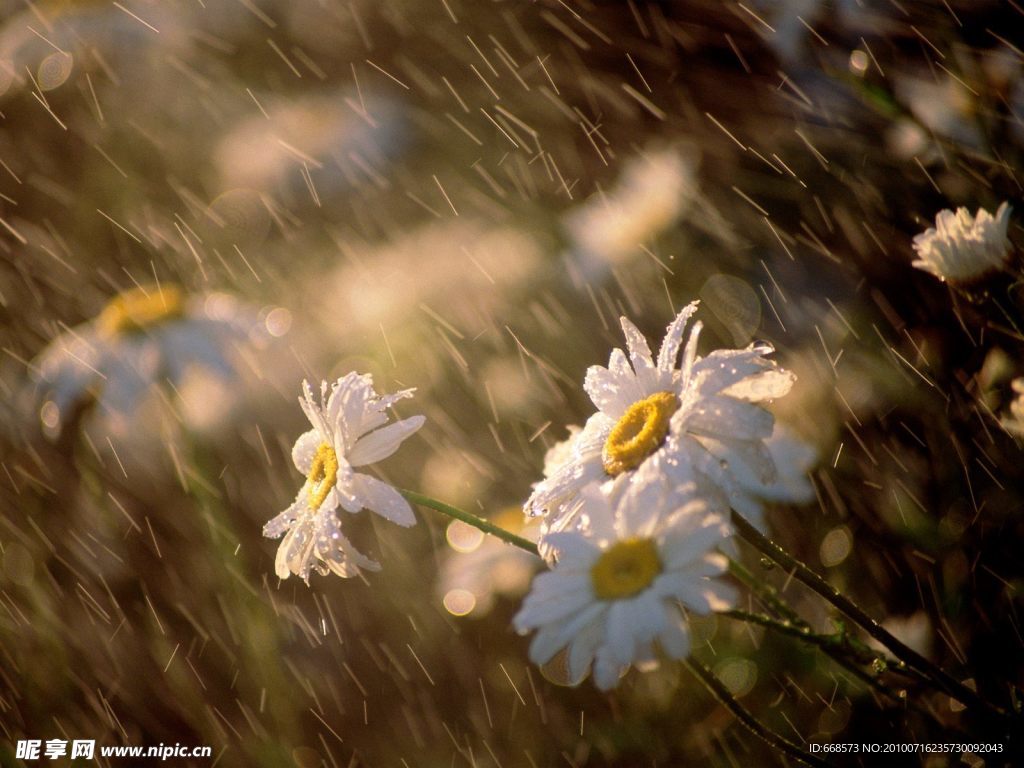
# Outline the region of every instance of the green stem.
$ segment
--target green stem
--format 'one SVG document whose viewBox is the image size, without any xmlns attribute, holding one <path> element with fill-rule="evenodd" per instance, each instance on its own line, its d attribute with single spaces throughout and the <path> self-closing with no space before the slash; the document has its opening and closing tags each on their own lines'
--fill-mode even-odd
<svg viewBox="0 0 1024 768">
<path fill-rule="evenodd" d="M 909 705 L 905 698 L 856 665 L 873 665 L 877 661 L 883 662 L 887 670 L 893 665 L 891 660 L 873 653 L 870 649 L 858 647 L 853 640 L 843 632 L 832 634 L 813 633 L 805 623 L 796 624 L 788 621 L 779 621 L 770 616 L 739 610 L 731 610 L 720 613 L 720 615 L 750 624 L 758 625 L 787 636 L 793 637 L 816 647 L 867 685 L 881 694 L 902 705 Z"/>
<path fill-rule="evenodd" d="M 714 674 L 708 667 L 691 657 L 685 660 L 684 664 L 707 688 L 716 699 L 724 706 L 754 735 L 773 748 L 781 751 L 800 762 L 820 768 L 829 768 L 829 764 L 805 751 L 789 740 L 771 730 L 758 720 L 754 715 L 735 699 L 730 691 Z"/>
<path fill-rule="evenodd" d="M 732 522 L 740 535 L 760 552 L 793 573 L 795 577 L 864 629 L 868 634 L 888 649 L 898 658 L 928 677 L 942 690 L 965 705 L 979 707 L 1004 717 L 1006 712 L 989 702 L 893 636 L 863 610 L 842 594 L 809 568 L 762 534 L 748 521 L 734 510 L 731 515 Z"/>
<path fill-rule="evenodd" d="M 536 544 L 524 538 L 493 524 L 482 518 L 428 496 L 412 491 L 400 489 L 400 493 L 409 501 L 418 505 L 429 508 L 465 523 L 522 549 L 534 555 L 539 556 L 539 552 Z"/>
<path fill-rule="evenodd" d="M 724 611 L 719 614 L 736 620 L 758 625 L 801 640 L 824 650 L 838 650 L 847 653 L 850 659 L 861 664 L 869 664 L 880 658 L 887 662 L 884 657 L 879 657 L 868 649 L 857 647 L 843 631 L 832 634 L 815 633 L 804 624 L 797 624 L 787 621 L 780 621 L 770 616 L 736 609 Z"/>
<path fill-rule="evenodd" d="M 742 564 L 730 557 L 729 562 L 729 572 L 757 596 L 766 607 L 778 616 L 790 622 L 794 627 L 809 628 L 809 624 L 800 617 L 785 601 L 780 598 L 777 590 L 763 579 L 758 579 Z"/>
</svg>

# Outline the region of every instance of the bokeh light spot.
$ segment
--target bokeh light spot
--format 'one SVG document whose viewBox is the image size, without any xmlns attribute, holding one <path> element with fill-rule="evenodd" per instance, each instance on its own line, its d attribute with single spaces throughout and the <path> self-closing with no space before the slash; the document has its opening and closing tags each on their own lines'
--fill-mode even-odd
<svg viewBox="0 0 1024 768">
<path fill-rule="evenodd" d="M 465 589 L 459 588 L 450 590 L 446 593 L 443 599 L 443 603 L 447 611 L 455 616 L 465 616 L 472 612 L 476 605 L 476 598 L 473 593 Z"/>
<path fill-rule="evenodd" d="M 278 338 L 283 336 L 288 333 L 292 325 L 292 313 L 287 309 L 283 307 L 277 307 L 268 312 L 265 321 L 265 326 L 270 335 Z"/>
<path fill-rule="evenodd" d="M 446 538 L 450 546 L 458 552 L 467 553 L 475 551 L 482 544 L 484 537 L 484 533 L 476 528 L 460 521 L 456 520 L 449 525 L 446 531 Z"/>
<path fill-rule="evenodd" d="M 37 72 L 37 81 L 41 91 L 51 91 L 63 85 L 68 79 L 73 71 L 74 61 L 72 54 L 58 51 L 50 54 L 40 62 Z"/>
<path fill-rule="evenodd" d="M 846 526 L 840 526 L 828 532 L 820 544 L 820 557 L 822 564 L 828 567 L 833 567 L 842 563 L 850 554 L 852 547 L 852 536 Z"/>
<path fill-rule="evenodd" d="M 741 697 L 751 691 L 757 681 L 758 673 L 758 668 L 756 664 L 748 659 L 740 658 L 731 658 L 723 661 L 716 666 L 715 671 L 716 675 L 735 697 Z"/>
</svg>

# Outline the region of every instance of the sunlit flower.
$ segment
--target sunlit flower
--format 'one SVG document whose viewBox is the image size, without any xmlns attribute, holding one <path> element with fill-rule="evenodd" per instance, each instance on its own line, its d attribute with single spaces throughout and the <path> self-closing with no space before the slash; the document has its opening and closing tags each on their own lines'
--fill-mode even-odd
<svg viewBox="0 0 1024 768">
<path fill-rule="evenodd" d="M 544 242 L 525 230 L 507 226 L 494 226 L 469 215 L 426 224 L 407 231 L 397 231 L 387 242 L 364 242 L 348 239 L 338 244 L 345 256 L 343 265 L 329 279 L 331 289 L 324 294 L 332 301 L 339 296 L 349 309 L 349 322 L 378 333 L 383 324 L 391 336 L 396 334 L 394 326 L 412 327 L 420 317 L 438 324 L 430 313 L 439 314 L 447 321 L 466 328 L 489 327 L 493 316 L 509 302 L 509 295 L 532 277 L 543 260 Z M 430 269 L 423 269 L 424 257 L 429 254 Z"/>
<path fill-rule="evenodd" d="M 256 314 L 229 295 L 215 293 L 204 296 L 189 296 L 177 285 L 167 284 L 135 287 L 113 297 L 95 318 L 56 337 L 34 362 L 40 396 L 42 422 L 49 434 L 57 434 L 75 408 L 94 400 L 102 414 L 119 418 L 127 417 L 151 387 L 166 382 L 176 387 L 194 365 L 206 370 L 222 380 L 229 380 L 236 374 L 230 353 L 235 349 L 264 339 L 264 330 Z"/>
<path fill-rule="evenodd" d="M 373 388 L 372 376 L 351 372 L 331 385 L 329 397 L 327 382 L 322 382 L 319 402 L 308 382 L 303 381 L 303 396 L 298 400 L 313 428 L 298 437 L 292 451 L 294 466 L 307 477 L 294 502 L 264 526 L 263 535 L 269 538 L 284 536 L 276 556 L 275 573 L 283 579 L 294 573 L 307 581 L 312 569 L 323 575 L 332 572 L 344 577 L 354 576 L 362 569 L 379 571 L 379 564 L 359 552 L 343 534 L 337 508 L 354 514 L 365 508 L 396 524 L 407 527 L 416 523 L 410 504 L 395 488 L 369 475 L 354 470 L 390 457 L 403 442 L 423 425 L 425 418 L 419 415 L 388 424 L 387 410 L 400 400 L 411 397 L 414 390 L 404 390 L 388 395 L 379 395 Z"/>
<path fill-rule="evenodd" d="M 520 633 L 538 630 L 530 646 L 530 660 L 544 666 L 565 648 L 570 681 L 580 682 L 592 664 L 596 685 L 604 691 L 614 687 L 630 665 L 655 666 L 659 652 L 672 659 L 683 659 L 691 652 L 690 635 L 684 610 L 699 614 L 728 609 L 735 604 L 736 592 L 731 585 L 715 578 L 726 570 L 727 558 L 714 550 L 729 536 L 729 528 L 718 514 L 709 514 L 705 502 L 696 499 L 679 509 L 665 506 L 666 494 L 627 493 L 614 512 L 607 496 L 592 486 L 578 500 L 589 523 L 587 532 L 570 531 L 548 534 L 547 543 L 558 555 L 551 571 L 538 575 L 514 623 Z"/>
<path fill-rule="evenodd" d="M 527 591 L 531 579 L 540 561 L 532 554 L 502 541 L 460 521 L 454 521 L 447 527 L 446 540 L 453 551 L 446 553 L 441 567 L 438 590 L 445 608 L 454 615 L 469 615 L 480 616 L 489 612 L 498 597 L 518 597 Z M 492 521 L 499 526 L 530 540 L 535 540 L 538 533 L 536 525 L 524 525 L 524 519 L 518 507 L 499 513 Z"/>
<path fill-rule="evenodd" d="M 617 348 L 611 355 L 608 368 L 593 365 L 587 372 L 584 388 L 598 410 L 573 440 L 568 458 L 536 486 L 524 509 L 531 515 L 547 515 L 543 531 L 557 531 L 571 525 L 576 514 L 574 502 L 581 490 L 590 483 L 646 483 L 667 478 L 672 489 L 696 493 L 718 511 L 732 507 L 743 513 L 760 514 L 760 504 L 752 500 L 736 477 L 751 475 L 767 486 L 776 481 L 777 471 L 765 442 L 773 433 L 774 417 L 757 403 L 787 394 L 795 378 L 766 357 L 775 350 L 768 344 L 760 341 L 740 350 L 717 350 L 702 358 L 696 354 L 701 323 L 695 323 L 687 336 L 687 323 L 698 307 L 695 301 L 682 310 L 669 326 L 656 361 L 640 331 L 626 317 L 621 319 L 629 355 Z"/>
<path fill-rule="evenodd" d="M 965 207 L 958 208 L 955 214 L 946 208 L 937 214 L 935 226 L 914 237 L 913 246 L 919 257 L 912 265 L 931 273 L 942 280 L 954 283 L 968 283 L 1004 269 L 1011 249 L 1007 234 L 1011 209 L 1007 202 L 1002 202 L 994 216 L 984 209 L 979 209 L 975 217 Z"/>
<path fill-rule="evenodd" d="M 623 170 L 620 180 L 612 191 L 598 195 L 566 216 L 565 228 L 582 263 L 585 275 L 590 277 L 615 265 L 632 254 L 642 253 L 641 246 L 647 244 L 675 222 L 692 203 L 697 193 L 696 158 L 675 149 L 662 149 L 630 160 Z"/>
<path fill-rule="evenodd" d="M 363 185 L 388 186 L 387 163 L 405 144 L 407 131 L 402 112 L 391 102 L 379 99 L 365 99 L 356 94 L 337 92 L 277 102 L 267 98 L 266 111 L 241 122 L 221 140 L 213 156 L 225 186 L 249 188 L 262 192 L 285 192 L 318 206 L 321 196 L 335 195 Z"/>
</svg>

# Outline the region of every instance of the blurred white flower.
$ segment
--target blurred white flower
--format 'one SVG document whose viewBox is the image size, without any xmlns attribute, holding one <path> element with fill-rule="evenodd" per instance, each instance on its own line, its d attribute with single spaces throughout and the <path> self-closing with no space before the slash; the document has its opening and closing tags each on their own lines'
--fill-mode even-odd
<svg viewBox="0 0 1024 768">
<path fill-rule="evenodd" d="M 1002 420 L 1002 426 L 1013 435 L 1024 438 L 1024 378 L 1017 378 L 1010 384 L 1015 395 L 1009 406 L 1009 416 Z"/>
<path fill-rule="evenodd" d="M 929 616 L 923 610 L 907 616 L 895 616 L 888 618 L 882 622 L 882 626 L 895 637 L 909 647 L 926 658 L 932 658 L 935 633 Z M 876 640 L 869 638 L 868 645 L 880 653 L 888 653 L 888 649 Z"/>
<path fill-rule="evenodd" d="M 766 527 L 763 511 L 762 502 L 777 502 L 797 504 L 806 504 L 815 498 L 814 488 L 807 474 L 818 460 L 818 454 L 813 446 L 797 437 L 782 425 L 777 424 L 773 433 L 764 443 L 777 470 L 775 481 L 765 482 L 745 464 L 737 463 L 730 465 L 740 493 L 748 497 L 741 505 L 746 511 L 747 520 L 763 531 Z"/>
<path fill-rule="evenodd" d="M 629 160 L 615 189 L 605 194 L 600 194 L 566 215 L 564 225 L 580 262 L 585 278 L 592 279 L 632 255 L 641 253 L 641 246 L 648 243 L 673 224 L 691 205 L 697 194 L 697 162 L 695 154 L 686 154 L 676 149 L 663 149 Z"/>
<path fill-rule="evenodd" d="M 923 72 L 918 75 L 904 73 L 896 75 L 894 89 L 897 99 L 908 106 L 914 117 L 930 131 L 971 148 L 981 149 L 983 141 L 975 119 L 977 107 L 976 96 L 957 78 L 937 76 L 933 71 Z"/>
<path fill-rule="evenodd" d="M 538 558 L 532 554 L 502 541 L 460 521 L 454 521 L 447 527 L 446 540 L 453 551 L 446 553 L 441 567 L 438 591 L 447 610 L 454 615 L 483 615 L 489 612 L 498 597 L 517 597 L 526 592 L 531 578 L 539 564 Z M 492 521 L 503 528 L 535 542 L 538 532 L 536 526 L 523 525 L 524 519 L 518 507 L 499 513 Z"/>
<path fill-rule="evenodd" d="M 59 88 L 80 68 L 94 71 L 99 68 L 116 79 L 119 87 L 136 85 L 141 81 L 151 82 L 147 76 L 156 62 L 166 68 L 166 59 L 185 48 L 188 42 L 187 28 L 170 8 L 153 3 L 138 12 L 147 18 L 145 24 L 111 4 L 83 2 L 44 3 L 11 16 L 0 24 L 0 96 L 11 84 L 16 83 L 45 92 Z M 159 35 L 148 29 L 149 25 L 160 29 Z"/>
<path fill-rule="evenodd" d="M 595 682 L 602 690 L 612 689 L 629 666 L 650 667 L 657 664 L 657 649 L 670 658 L 683 659 L 691 652 L 690 633 L 681 607 L 696 614 L 725 610 L 735 605 L 736 591 L 732 586 L 715 578 L 727 569 L 727 559 L 715 550 L 730 533 L 721 515 L 710 514 L 704 501 L 694 500 L 678 510 L 664 505 L 666 494 L 627 493 L 614 511 L 607 497 L 592 485 L 580 497 L 581 512 L 589 521 L 588 531 L 566 531 L 547 535 L 547 543 L 558 555 L 552 570 L 537 576 L 514 622 L 519 633 L 538 630 L 530 646 L 530 659 L 541 666 L 551 661 L 562 649 L 566 649 L 569 678 L 574 684 L 581 681 L 592 664 Z"/>
<path fill-rule="evenodd" d="M 644 484 L 666 480 L 675 493 L 696 493 L 718 512 L 732 507 L 744 514 L 760 515 L 761 508 L 736 478 L 752 476 L 766 487 L 777 481 L 777 470 L 765 442 L 773 433 L 774 417 L 757 403 L 787 394 L 795 377 L 765 357 L 775 350 L 765 342 L 757 342 L 742 350 L 717 350 L 702 358 L 696 355 L 701 322 L 686 335 L 687 323 L 698 307 L 695 301 L 682 310 L 668 328 L 656 361 L 640 331 L 626 318 L 621 319 L 630 357 L 618 348 L 611 353 L 609 367 L 591 366 L 583 386 L 598 410 L 574 439 L 567 459 L 536 486 L 524 508 L 529 515 L 546 515 L 544 533 L 569 528 L 579 513 L 575 502 L 581 490 L 591 483 L 612 483 L 614 493 L 629 484 Z M 558 455 L 565 456 L 566 446 L 562 446 Z"/>
<path fill-rule="evenodd" d="M 228 382 L 236 373 L 228 353 L 264 339 L 264 330 L 256 313 L 229 295 L 218 293 L 190 297 L 176 284 L 139 286 L 113 297 L 95 319 L 71 329 L 56 337 L 34 362 L 43 424 L 48 434 L 57 435 L 75 408 L 95 400 L 102 415 L 119 420 L 127 419 L 151 387 L 166 382 L 175 388 L 195 365 Z"/>
<path fill-rule="evenodd" d="M 984 209 L 979 209 L 976 216 L 972 216 L 967 208 L 959 207 L 955 213 L 945 208 L 936 215 L 936 226 L 914 237 L 913 246 L 919 257 L 912 265 L 950 283 L 967 283 L 1003 269 L 1006 265 L 1010 250 L 1007 232 L 1011 208 L 1007 202 L 1002 202 L 994 216 Z"/>
<path fill-rule="evenodd" d="M 390 183 L 383 169 L 388 160 L 406 144 L 406 131 L 402 112 L 391 101 L 365 99 L 342 92 L 266 104 L 266 114 L 258 113 L 240 123 L 223 138 L 216 149 L 214 161 L 226 187 L 252 188 L 264 192 L 282 192 L 319 205 L 321 196 L 336 195 L 369 182 L 385 189 Z"/>
<path fill-rule="evenodd" d="M 329 398 L 327 381 L 322 382 L 318 403 L 308 382 L 303 381 L 303 396 L 298 400 L 313 428 L 300 436 L 293 447 L 292 456 L 295 467 L 307 478 L 293 503 L 264 526 L 263 535 L 269 538 L 284 536 L 276 556 L 275 573 L 283 579 L 294 573 L 307 581 L 312 569 L 323 575 L 333 572 L 343 577 L 355 576 L 360 569 L 379 570 L 379 564 L 357 551 L 343 534 L 336 511 L 339 506 L 351 514 L 367 508 L 390 521 L 407 528 L 416 522 L 410 504 L 395 488 L 369 475 L 355 472 L 354 468 L 368 465 L 390 457 L 405 440 L 423 425 L 425 417 L 418 415 L 385 425 L 389 418 L 386 411 L 399 401 L 412 396 L 413 390 L 403 390 L 390 395 L 380 395 L 373 389 L 372 375 L 351 372 L 331 385 Z"/>
<path fill-rule="evenodd" d="M 382 323 L 392 335 L 396 325 L 412 326 L 416 318 L 425 318 L 435 324 L 427 310 L 439 313 L 448 321 L 461 326 L 491 327 L 494 313 L 508 302 L 511 291 L 531 278 L 543 262 L 543 244 L 527 232 L 512 227 L 494 226 L 466 215 L 456 219 L 428 224 L 398 234 L 394 240 L 383 243 L 339 242 L 339 248 L 345 256 L 345 264 L 331 276 L 329 290 L 321 291 L 333 305 L 340 299 L 349 310 L 349 322 L 378 333 Z M 346 336 L 351 333 L 350 326 L 345 327 Z"/>
</svg>

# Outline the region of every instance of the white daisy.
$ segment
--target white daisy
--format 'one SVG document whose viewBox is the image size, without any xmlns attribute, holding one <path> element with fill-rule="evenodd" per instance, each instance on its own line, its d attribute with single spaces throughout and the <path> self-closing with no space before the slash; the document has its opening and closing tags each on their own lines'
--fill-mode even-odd
<svg viewBox="0 0 1024 768">
<path fill-rule="evenodd" d="M 308 382 L 303 381 L 303 396 L 298 400 L 313 428 L 299 437 L 291 451 L 294 465 L 307 478 L 293 503 L 264 526 L 263 535 L 270 538 L 284 537 L 276 556 L 275 571 L 282 580 L 295 573 L 306 581 L 312 569 L 324 575 L 333 572 L 343 577 L 355 576 L 361 569 L 380 570 L 379 564 L 357 551 L 343 534 L 336 510 L 340 507 L 353 514 L 365 508 L 396 524 L 407 527 L 416 523 L 410 504 L 395 488 L 369 475 L 354 470 L 390 457 L 403 442 L 423 425 L 425 418 L 419 415 L 388 424 L 387 410 L 400 400 L 412 396 L 413 389 L 380 396 L 373 388 L 372 376 L 352 372 L 336 381 L 328 392 L 327 382 L 323 382 L 318 403 Z"/>
<path fill-rule="evenodd" d="M 538 575 L 514 623 L 519 633 L 538 630 L 530 646 L 530 660 L 544 666 L 565 648 L 570 681 L 580 682 L 592 664 L 596 685 L 604 691 L 614 687 L 630 665 L 656 665 L 658 651 L 672 659 L 683 659 L 690 653 L 690 635 L 683 609 L 699 614 L 729 609 L 736 603 L 736 589 L 716 578 L 727 569 L 727 559 L 715 550 L 731 533 L 722 516 L 709 513 L 705 502 L 696 499 L 678 510 L 664 504 L 668 494 L 627 493 L 613 512 L 608 497 L 591 485 L 580 497 L 581 512 L 590 520 L 589 532 L 567 531 L 547 535 L 547 543 L 558 557 L 551 571 Z"/>
<path fill-rule="evenodd" d="M 608 368 L 593 365 L 587 372 L 584 387 L 597 409 L 573 441 L 569 458 L 537 485 L 524 507 L 528 515 L 545 515 L 544 532 L 557 531 L 576 524 L 576 498 L 588 483 L 612 483 L 621 490 L 628 482 L 645 483 L 665 478 L 673 493 L 696 492 L 716 510 L 737 509 L 740 513 L 759 514 L 760 508 L 740 486 L 736 476 L 752 474 L 763 484 L 774 483 L 778 473 L 764 441 L 773 433 L 774 417 L 757 403 L 787 394 L 796 377 L 765 357 L 775 350 L 766 342 L 757 342 L 741 350 L 717 350 L 702 358 L 696 352 L 701 323 L 695 323 L 687 338 L 686 325 L 698 307 L 695 301 L 682 310 L 669 326 L 656 361 L 640 331 L 626 318 L 620 319 L 630 354 L 617 349 L 612 352 Z"/>
<path fill-rule="evenodd" d="M 257 315 L 231 296 L 217 293 L 190 296 L 174 284 L 135 287 L 114 297 L 94 319 L 58 335 L 33 363 L 43 423 L 48 433 L 54 436 L 77 408 L 94 401 L 103 415 L 121 419 L 127 417 L 153 385 L 167 382 L 176 387 L 194 365 L 206 370 L 225 382 L 237 373 L 230 352 L 267 337 Z"/>
<path fill-rule="evenodd" d="M 567 214 L 564 225 L 579 259 L 585 278 L 594 279 L 632 255 L 642 254 L 642 247 L 675 223 L 692 205 L 698 193 L 697 175 L 698 159 L 694 152 L 687 153 L 677 149 L 659 149 L 629 160 L 615 188 L 606 194 L 600 194 Z"/>
<path fill-rule="evenodd" d="M 1006 266 L 1011 251 L 1007 233 L 1011 208 L 1007 202 L 1002 202 L 994 216 L 981 208 L 973 218 L 967 208 L 960 207 L 955 213 L 947 209 L 937 213 L 935 228 L 930 228 L 914 237 L 913 246 L 919 257 L 913 262 L 913 266 L 931 273 L 941 280 L 953 283 L 969 283 L 1001 270 Z"/>
</svg>

